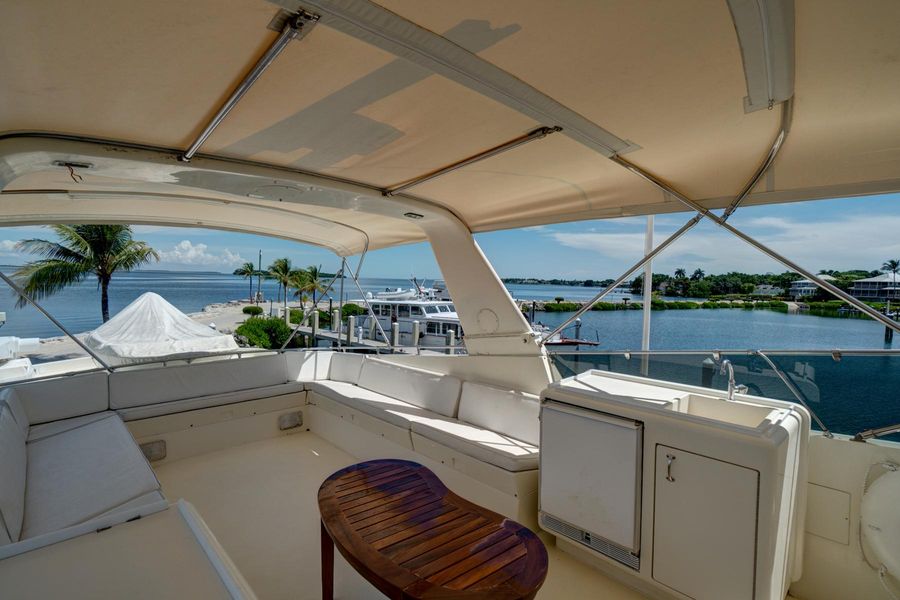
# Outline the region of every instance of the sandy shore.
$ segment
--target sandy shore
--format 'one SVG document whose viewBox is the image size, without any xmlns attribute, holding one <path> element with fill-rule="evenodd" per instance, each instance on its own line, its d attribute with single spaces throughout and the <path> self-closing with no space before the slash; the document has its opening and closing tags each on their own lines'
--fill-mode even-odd
<svg viewBox="0 0 900 600">
<path fill-rule="evenodd" d="M 227 303 L 217 303 L 206 306 L 201 312 L 192 313 L 187 316 L 204 325 L 214 325 L 215 329 L 223 333 L 232 333 L 249 316 L 242 312 L 244 307 L 251 304 L 247 302 L 234 301 Z M 74 358 L 87 355 L 73 340 L 65 336 L 41 339 L 40 349 L 36 352 L 20 355 L 29 358 L 34 362 L 39 363 Z M 80 339 L 84 339 L 90 332 L 84 332 L 75 335 Z M 289 302 L 289 308 L 299 308 L 300 304 L 296 302 Z M 320 309 L 327 309 L 327 303 L 320 303 Z M 273 309 L 276 315 L 280 305 L 273 305 Z M 263 307 L 268 315 L 269 304 L 265 303 Z"/>
</svg>

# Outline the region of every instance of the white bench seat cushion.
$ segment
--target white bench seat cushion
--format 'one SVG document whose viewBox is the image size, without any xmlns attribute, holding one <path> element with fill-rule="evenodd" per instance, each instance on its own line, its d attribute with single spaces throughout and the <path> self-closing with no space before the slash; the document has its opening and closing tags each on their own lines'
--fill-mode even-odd
<svg viewBox="0 0 900 600">
<path fill-rule="evenodd" d="M 365 357 L 362 354 L 345 352 L 346 353 L 335 353 L 331 358 L 328 380 L 353 384 L 357 384 Z"/>
<path fill-rule="evenodd" d="M 461 381 L 456 377 L 409 367 L 377 359 L 368 358 L 364 361 L 359 377 L 359 386 L 392 398 L 402 398 L 403 401 L 418 407 L 448 417 L 456 417 L 458 411 Z"/>
<path fill-rule="evenodd" d="M 540 401 L 537 395 L 467 381 L 463 383 L 458 418 L 462 421 L 524 441 L 538 446 L 540 435 Z"/>
<path fill-rule="evenodd" d="M 10 409 L 4 404 L 0 404 L 0 545 L 18 541 L 22 530 L 25 508 L 25 500 L 27 461 L 25 438 Z"/>
<path fill-rule="evenodd" d="M 405 429 L 409 429 L 411 422 L 419 418 L 440 418 L 437 414 L 400 400 L 345 382 L 325 381 L 307 382 L 308 389 L 312 392 L 333 400 L 349 408 Z"/>
<path fill-rule="evenodd" d="M 159 485 L 148 463 L 121 420 L 114 415 L 27 443 L 27 479 L 25 499 L 25 514 L 22 538 L 28 538 L 83 522 L 160 489 Z"/>
<path fill-rule="evenodd" d="M 27 442 L 32 442 L 66 432 L 115 415 L 117 413 L 110 411 L 104 411 L 91 414 L 33 426 L 29 427 Z"/>
<path fill-rule="evenodd" d="M 511 472 L 534 470 L 538 468 L 539 451 L 537 446 L 499 433 L 460 421 L 438 417 L 432 418 L 419 417 L 410 424 L 413 432 L 464 454 Z"/>
</svg>

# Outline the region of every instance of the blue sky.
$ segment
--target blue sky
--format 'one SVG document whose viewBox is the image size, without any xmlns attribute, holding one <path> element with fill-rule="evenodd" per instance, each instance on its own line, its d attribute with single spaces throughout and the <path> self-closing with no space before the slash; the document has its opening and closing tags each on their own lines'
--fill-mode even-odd
<svg viewBox="0 0 900 600">
<path fill-rule="evenodd" d="M 876 270 L 887 259 L 900 258 L 900 194 L 871 197 L 740 208 L 729 222 L 811 270 L 863 268 Z M 599 279 L 618 276 L 642 255 L 646 222 L 644 216 L 611 220 L 570 223 L 479 234 L 475 237 L 501 277 L 588 278 Z M 177 270 L 230 271 L 246 260 L 256 261 L 261 248 L 264 266 L 280 256 L 288 256 L 297 266 L 319 265 L 332 272 L 340 262 L 331 252 L 298 243 L 252 235 L 197 229 L 136 226 L 136 235 L 159 250 L 163 259 L 154 268 Z M 668 273 L 681 266 L 690 272 L 699 267 L 710 274 L 734 270 L 763 273 L 786 270 L 731 235 L 703 221 L 654 262 L 654 270 Z M 416 244 L 370 252 L 363 270 L 363 277 L 407 277 L 412 274 L 429 279 L 441 276 L 428 244 Z M 51 236 L 45 228 L 19 227 L 0 230 L 0 263 L 19 264 L 29 259 L 13 249 L 17 239 Z M 688 220 L 690 213 L 656 216 L 655 231 L 657 243 Z"/>
</svg>

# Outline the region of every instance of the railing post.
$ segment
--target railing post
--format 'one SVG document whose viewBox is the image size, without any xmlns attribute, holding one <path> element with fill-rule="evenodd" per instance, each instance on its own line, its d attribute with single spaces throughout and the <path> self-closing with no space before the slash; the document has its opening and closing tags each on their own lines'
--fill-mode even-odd
<svg viewBox="0 0 900 600">
<path fill-rule="evenodd" d="M 347 331 L 346 334 L 346 342 L 348 346 L 352 344 L 354 340 L 355 316 L 352 315 L 348 317 Z"/>
<path fill-rule="evenodd" d="M 399 323 L 394 321 L 391 325 L 391 346 L 395 348 L 400 345 L 400 336 Z"/>
<path fill-rule="evenodd" d="M 455 342 L 455 331 L 452 329 L 450 329 L 447 334 L 447 338 L 448 354 L 452 355 L 455 354 L 455 348 L 454 350 Z"/>
<path fill-rule="evenodd" d="M 420 346 L 419 345 L 420 333 L 420 324 L 418 320 L 414 320 L 412 324 L 412 345 L 416 347 Z"/>
</svg>

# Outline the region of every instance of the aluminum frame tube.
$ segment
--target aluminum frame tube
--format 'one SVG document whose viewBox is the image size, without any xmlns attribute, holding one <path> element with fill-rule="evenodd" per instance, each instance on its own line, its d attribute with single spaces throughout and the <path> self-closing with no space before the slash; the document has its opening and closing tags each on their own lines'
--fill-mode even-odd
<svg viewBox="0 0 900 600">
<path fill-rule="evenodd" d="M 285 49 L 289 42 L 308 32 L 320 17 L 302 11 L 298 14 L 293 15 L 286 21 L 279 35 L 232 92 L 196 139 L 182 155 L 181 160 L 187 162 L 194 156 L 202 145 L 264 72 L 281 53 Z"/>
<path fill-rule="evenodd" d="M 439 169 L 394 186 L 384 189 L 382 193 L 385 196 L 392 196 L 407 189 L 480 161 L 484 160 L 515 148 L 529 142 L 543 138 L 550 134 L 562 131 L 561 127 L 540 127 L 526 134 L 482 152 Z"/>
<path fill-rule="evenodd" d="M 20 296 L 33 306 L 45 316 L 67 336 L 103 367 L 107 371 L 112 371 L 111 366 L 80 340 L 73 334 L 54 317 L 30 296 L 23 289 L 4 273 L 0 272 L 0 277 L 4 281 Z"/>
<path fill-rule="evenodd" d="M 358 278 L 351 274 L 351 278 L 360 294 L 362 299 L 365 304 L 370 316 L 373 320 L 378 330 L 387 344 L 392 347 L 391 343 L 373 310 L 369 301 L 362 289 L 358 281 Z"/>
<path fill-rule="evenodd" d="M 825 437 L 832 438 L 834 437 L 833 433 L 829 430 L 818 416 L 807 403 L 798 389 L 795 385 L 771 359 L 762 351 L 758 350 L 754 354 L 764 359 L 764 360 L 782 381 L 797 400 L 810 414 L 822 431 Z"/>
</svg>

